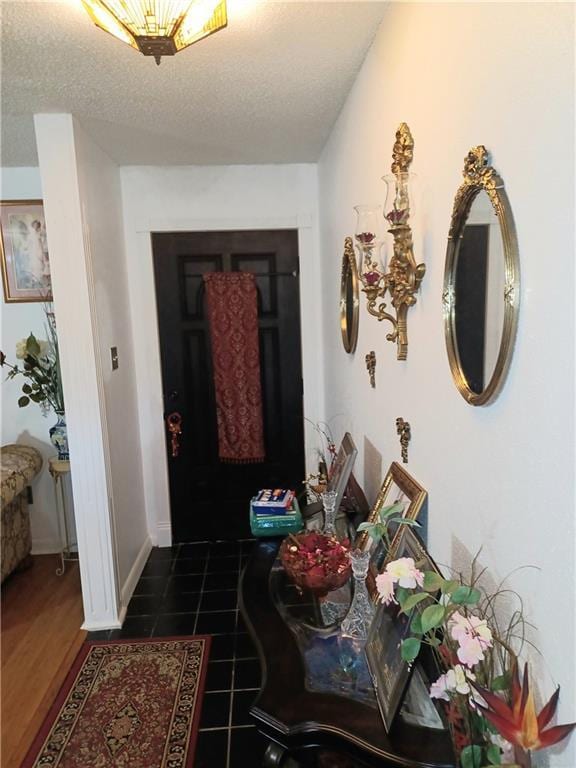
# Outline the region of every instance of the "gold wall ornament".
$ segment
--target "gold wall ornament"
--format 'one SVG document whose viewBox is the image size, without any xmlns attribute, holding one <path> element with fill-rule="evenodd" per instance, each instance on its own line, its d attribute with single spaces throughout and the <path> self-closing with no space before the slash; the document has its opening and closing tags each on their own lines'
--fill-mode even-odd
<svg viewBox="0 0 576 768">
<path fill-rule="evenodd" d="M 401 455 L 403 463 L 408 463 L 408 446 L 411 439 L 411 425 L 401 417 L 396 418 L 396 430 L 400 439 L 401 449 Z"/>
<path fill-rule="evenodd" d="M 346 353 L 352 353 L 356 350 L 359 324 L 359 286 L 358 273 L 354 251 L 352 238 L 346 236 L 342 261 L 340 301 L 340 321 L 342 340 Z"/>
<path fill-rule="evenodd" d="M 396 132 L 392 155 L 393 161 L 391 168 L 393 174 L 403 173 L 408 172 L 413 156 L 414 141 L 407 123 L 402 122 Z"/>
<path fill-rule="evenodd" d="M 495 399 L 503 385 L 510 362 L 518 322 L 519 300 L 519 253 L 513 216 L 502 178 L 489 163 L 489 154 L 484 146 L 480 145 L 470 150 L 464 161 L 463 181 L 456 193 L 449 232 L 442 296 L 446 345 L 452 375 L 459 391 L 468 403 L 477 406 L 486 405 Z"/>
<path fill-rule="evenodd" d="M 369 375 L 370 384 L 373 389 L 376 385 L 375 380 L 376 356 L 374 351 L 370 351 L 365 357 L 366 368 L 367 368 Z"/>
<path fill-rule="evenodd" d="M 380 208 L 375 206 L 356 206 L 358 217 L 355 238 L 360 257 L 359 273 L 363 291 L 366 295 L 368 312 L 380 321 L 388 320 L 393 328 L 386 336 L 387 340 L 397 343 L 397 360 L 407 359 L 408 343 L 407 320 L 408 309 L 416 303 L 416 295 L 426 270 L 425 265 L 415 263 L 412 232 L 409 222 L 413 209 L 413 188 L 414 176 L 409 171 L 413 156 L 414 142 L 407 123 L 402 123 L 397 130 L 393 151 L 392 174 L 382 178 L 387 186 L 387 193 L 384 216 L 389 226 L 388 232 L 393 236 L 393 250 L 388 269 L 380 265 L 380 251 L 383 241 L 379 234 L 379 225 L 375 222 Z M 388 312 L 385 295 L 389 295 L 392 308 Z"/>
</svg>

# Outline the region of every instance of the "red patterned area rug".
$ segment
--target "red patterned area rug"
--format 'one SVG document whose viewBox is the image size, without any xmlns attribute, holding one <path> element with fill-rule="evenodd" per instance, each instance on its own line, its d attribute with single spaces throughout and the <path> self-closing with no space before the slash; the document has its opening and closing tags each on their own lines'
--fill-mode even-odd
<svg viewBox="0 0 576 768">
<path fill-rule="evenodd" d="M 80 651 L 52 707 L 21 768 L 188 768 L 192 768 L 198 728 L 210 638 L 201 636 L 168 639 L 86 642 Z"/>
</svg>

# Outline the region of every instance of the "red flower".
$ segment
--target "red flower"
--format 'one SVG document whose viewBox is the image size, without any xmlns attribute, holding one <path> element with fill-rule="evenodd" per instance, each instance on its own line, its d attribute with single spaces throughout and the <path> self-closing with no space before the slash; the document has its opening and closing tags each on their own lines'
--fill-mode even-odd
<svg viewBox="0 0 576 768">
<path fill-rule="evenodd" d="M 398 225 L 403 223 L 407 219 L 408 213 L 408 209 L 398 209 L 394 208 L 384 217 L 393 225 Z"/>
<path fill-rule="evenodd" d="M 374 285 L 378 283 L 381 277 L 379 273 L 374 271 L 370 271 L 372 272 L 367 272 L 363 274 L 365 281 L 369 286 Z"/>
<path fill-rule="evenodd" d="M 375 238 L 375 233 L 365 232 L 364 233 L 360 233 L 356 235 L 356 239 L 363 244 L 370 244 Z"/>
<path fill-rule="evenodd" d="M 477 706 L 489 722 L 493 724 L 498 731 L 507 741 L 525 750 L 537 750 L 556 744 L 567 736 L 576 727 L 576 723 L 556 726 L 544 730 L 556 712 L 560 688 L 558 687 L 550 699 L 537 716 L 533 696 L 529 686 L 528 668 L 526 663 L 522 683 L 520 679 L 517 664 L 515 664 L 511 689 L 512 705 L 510 706 L 499 696 L 471 682 L 487 703 L 487 707 Z"/>
</svg>

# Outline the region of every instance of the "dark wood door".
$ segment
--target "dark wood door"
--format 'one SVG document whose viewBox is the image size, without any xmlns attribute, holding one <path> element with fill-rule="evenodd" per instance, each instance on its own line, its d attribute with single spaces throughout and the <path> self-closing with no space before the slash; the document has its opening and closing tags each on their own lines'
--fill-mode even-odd
<svg viewBox="0 0 576 768">
<path fill-rule="evenodd" d="M 303 423 L 297 232 L 290 230 L 269 230 L 152 234 L 162 366 L 165 417 L 176 411 L 182 416 L 179 456 L 171 457 L 171 439 L 167 438 L 173 541 L 178 542 L 208 539 L 243 538 L 249 536 L 249 500 L 260 487 L 299 487 L 304 475 Z M 215 395 L 209 330 L 206 312 L 203 274 L 212 271 L 247 271 L 255 274 L 258 292 L 258 311 L 264 430 L 266 457 L 264 463 L 237 465 L 219 461 Z"/>
</svg>

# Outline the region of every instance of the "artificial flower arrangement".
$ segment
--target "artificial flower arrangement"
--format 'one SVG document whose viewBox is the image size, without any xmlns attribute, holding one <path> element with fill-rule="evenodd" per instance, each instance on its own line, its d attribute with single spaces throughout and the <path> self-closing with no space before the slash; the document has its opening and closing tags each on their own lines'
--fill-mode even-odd
<svg viewBox="0 0 576 768">
<path fill-rule="evenodd" d="M 351 570 L 351 565 L 349 557 L 350 543 L 348 539 L 339 541 L 335 538 L 314 532 L 295 534 L 290 534 L 283 540 L 279 553 L 280 559 L 286 571 L 294 582 L 300 587 L 307 588 L 320 594 L 327 593 L 340 587 L 348 580 Z"/>
<path fill-rule="evenodd" d="M 411 557 L 401 557 L 389 563 L 375 581 L 379 598 L 385 605 L 396 604 L 400 612 L 411 616 L 410 636 L 403 640 L 401 647 L 402 658 L 407 662 L 415 660 L 424 644 L 431 648 L 441 674 L 430 686 L 430 696 L 442 703 L 446 713 L 457 758 L 462 768 L 484 768 L 488 766 L 529 768 L 531 752 L 556 744 L 570 734 L 576 724 L 549 726 L 558 705 L 559 687 L 538 714 L 536 710 L 526 664 L 521 681 L 517 656 L 511 645 L 522 637 L 524 622 L 521 610 L 515 610 L 504 631 L 500 631 L 497 615 L 498 598 L 505 594 L 503 590 L 490 594 L 481 589 L 474 565 L 469 584 L 461 577 L 446 580 L 437 571 L 421 571 Z"/>
<path fill-rule="evenodd" d="M 16 344 L 16 358 L 22 361 L 21 365 L 8 363 L 4 353 L 0 351 L 0 365 L 9 369 L 7 378 L 12 379 L 18 376 L 23 376 L 26 381 L 22 386 L 22 394 L 18 400 L 19 407 L 26 407 L 31 402 L 38 403 L 45 413 L 52 409 L 59 414 L 64 413 L 64 403 L 59 358 L 58 341 L 52 312 L 45 306 L 47 340 L 38 340 L 33 333 Z"/>
</svg>

